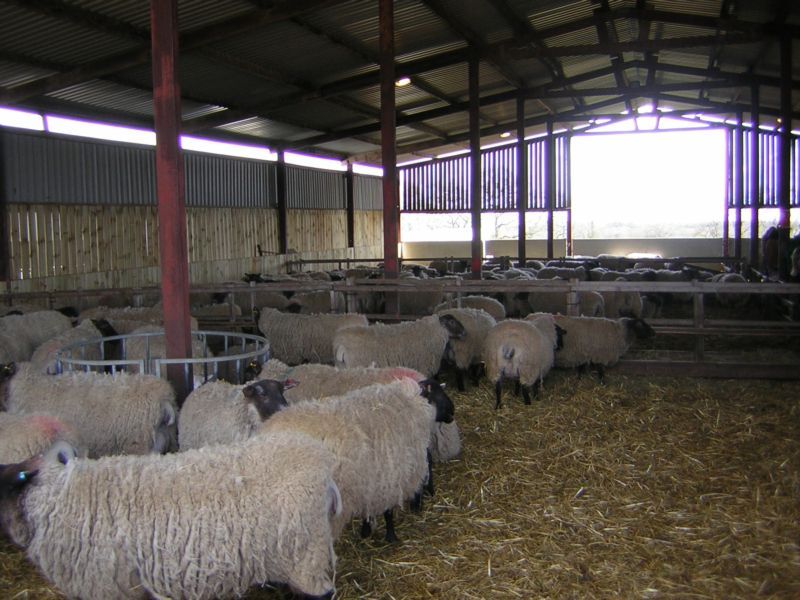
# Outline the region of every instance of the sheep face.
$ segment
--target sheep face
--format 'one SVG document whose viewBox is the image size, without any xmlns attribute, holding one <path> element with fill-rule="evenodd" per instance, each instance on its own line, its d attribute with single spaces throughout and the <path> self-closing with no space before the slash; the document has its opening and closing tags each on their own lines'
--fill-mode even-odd
<svg viewBox="0 0 800 600">
<path fill-rule="evenodd" d="M 456 317 L 447 314 L 445 315 L 440 315 L 439 320 L 441 324 L 448 332 L 450 339 L 462 339 L 466 334 L 466 330 L 462 324 Z"/>
<path fill-rule="evenodd" d="M 432 379 L 426 379 L 419 382 L 422 396 L 428 400 L 428 402 L 434 406 L 436 410 L 436 422 L 452 423 L 454 419 L 454 404 L 444 390 L 444 386 Z"/>
<path fill-rule="evenodd" d="M 15 498 L 36 475 L 41 461 L 41 457 L 33 457 L 19 463 L 9 464 L 0 464 L 0 504 L 4 505 L 7 501 Z"/>
<path fill-rule="evenodd" d="M 555 351 L 563 349 L 563 337 L 567 334 L 567 330 L 561 327 L 557 324 L 555 324 L 556 336 L 556 340 Z"/>
<path fill-rule="evenodd" d="M 644 339 L 650 338 L 655 336 L 655 332 L 653 328 L 642 319 L 638 318 L 623 318 L 622 320 L 625 325 L 626 331 L 629 338 Z"/>
<path fill-rule="evenodd" d="M 297 385 L 297 381 L 291 379 L 287 379 L 283 382 L 271 379 L 264 379 L 249 385 L 243 388 L 242 392 L 246 399 L 253 404 L 262 420 L 266 420 L 271 416 L 288 405 L 283 393 L 285 390 L 293 388 Z"/>
<path fill-rule="evenodd" d="M 16 372 L 16 365 L 14 362 L 11 362 L 0 365 L 0 382 L 4 381 L 11 378 Z"/>
</svg>

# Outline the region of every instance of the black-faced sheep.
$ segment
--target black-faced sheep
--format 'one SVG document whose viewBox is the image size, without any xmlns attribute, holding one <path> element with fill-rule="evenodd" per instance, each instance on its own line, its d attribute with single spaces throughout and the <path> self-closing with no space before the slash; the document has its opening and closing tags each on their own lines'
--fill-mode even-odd
<svg viewBox="0 0 800 600">
<path fill-rule="evenodd" d="M 603 381 L 605 368 L 614 365 L 629 348 L 634 339 L 645 339 L 654 336 L 654 330 L 643 319 L 631 318 L 612 319 L 585 317 L 571 317 L 556 315 L 556 323 L 565 330 L 563 347 L 555 356 L 555 366 L 562 368 L 577 368 L 582 371 L 588 367 L 595 369 L 601 382 Z"/>
</svg>

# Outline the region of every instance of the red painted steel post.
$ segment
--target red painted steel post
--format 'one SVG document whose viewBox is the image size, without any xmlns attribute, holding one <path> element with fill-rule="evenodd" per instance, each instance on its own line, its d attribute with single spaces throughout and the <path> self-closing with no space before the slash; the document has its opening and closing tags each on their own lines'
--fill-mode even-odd
<svg viewBox="0 0 800 600">
<path fill-rule="evenodd" d="M 479 58 L 476 53 L 472 53 L 468 65 L 469 111 L 470 166 L 471 180 L 471 207 L 472 229 L 471 254 L 471 271 L 473 279 L 480 279 L 483 257 L 483 251 L 481 233 L 482 200 L 481 171 L 480 126 L 479 111 L 480 107 L 479 88 Z"/>
<path fill-rule="evenodd" d="M 379 0 L 379 37 L 380 65 L 381 131 L 383 210 L 384 238 L 384 276 L 388 279 L 397 278 L 399 269 L 398 256 L 399 230 L 399 214 L 396 157 L 395 77 L 394 18 L 393 9 L 395 3 L 391 0 Z M 386 294 L 386 313 L 398 313 L 397 294 Z"/>
<path fill-rule="evenodd" d="M 191 340 L 189 302 L 189 281 L 186 214 L 184 199 L 183 161 L 179 144 L 181 116 L 181 99 L 176 69 L 178 52 L 177 0 L 151 0 L 152 67 L 153 77 L 153 105 L 156 136 L 156 182 L 158 206 L 161 283 L 167 358 L 180 358 L 191 357 Z M 170 365 L 167 369 L 168 378 L 175 390 L 177 400 L 180 405 L 191 390 L 191 369 L 187 374 L 181 365 Z"/>
<path fill-rule="evenodd" d="M 524 267 L 526 262 L 526 217 L 528 194 L 528 176 L 527 143 L 525 139 L 525 97 L 522 90 L 517 98 L 517 164 L 516 175 L 518 223 L 518 257 L 519 265 Z"/>
</svg>

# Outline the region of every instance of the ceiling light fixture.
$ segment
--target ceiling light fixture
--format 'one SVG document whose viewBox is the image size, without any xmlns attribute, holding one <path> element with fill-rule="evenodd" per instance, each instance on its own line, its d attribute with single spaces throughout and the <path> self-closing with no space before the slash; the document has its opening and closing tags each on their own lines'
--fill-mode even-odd
<svg viewBox="0 0 800 600">
<path fill-rule="evenodd" d="M 401 87 L 409 85 L 411 82 L 410 78 L 406 76 L 404 76 L 396 80 L 395 84 L 397 87 Z"/>
<path fill-rule="evenodd" d="M 502 132 L 500 135 L 500 138 L 509 138 L 511 135 L 511 133 L 507 131 L 506 132 Z"/>
</svg>

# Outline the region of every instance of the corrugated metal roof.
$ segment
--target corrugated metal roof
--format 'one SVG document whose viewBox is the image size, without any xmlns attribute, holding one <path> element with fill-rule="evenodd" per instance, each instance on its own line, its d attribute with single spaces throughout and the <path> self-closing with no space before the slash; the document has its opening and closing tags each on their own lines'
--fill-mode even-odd
<svg viewBox="0 0 800 600">
<path fill-rule="evenodd" d="M 483 97 L 518 88 L 563 87 L 558 74 L 573 78 L 609 68 L 612 57 L 622 54 L 626 80 L 644 86 L 649 72 L 637 63 L 649 55 L 657 56 L 655 81 L 664 84 L 690 82 L 698 77 L 661 69 L 661 65 L 705 70 L 711 62 L 730 74 L 754 72 L 771 78 L 780 77 L 779 46 L 773 30 L 743 27 L 758 37 L 749 43 L 727 43 L 726 32 L 704 46 L 682 46 L 680 39 L 715 35 L 724 0 L 651 0 L 644 5 L 658 20 L 641 22 L 638 0 L 609 0 L 607 13 L 593 0 L 469 0 L 396 0 L 394 4 L 396 61 L 424 84 L 396 90 L 397 109 L 420 120 L 427 111 L 467 100 L 467 50 L 474 40 L 477 53 L 488 43 L 494 52 L 481 58 L 480 89 Z M 183 50 L 179 65 L 185 119 L 208 115 L 204 127 L 233 136 L 249 136 L 287 144 L 325 132 L 349 130 L 363 124 L 377 125 L 380 112 L 378 3 L 371 0 L 305 0 L 301 3 L 282 2 L 273 4 L 254 0 L 179 0 L 178 12 L 182 41 L 192 41 Z M 0 20 L 5 27 L 0 43 L 0 97 L 35 111 L 60 106 L 84 117 L 92 115 L 125 121 L 147 121 L 151 116 L 151 71 L 141 52 L 149 48 L 150 3 L 139 0 L 60 0 L 56 10 L 50 2 L 0 2 Z M 467 115 L 462 106 L 459 113 L 419 122 L 420 127 L 404 127 L 397 140 L 401 161 L 406 143 L 418 150 L 427 144 L 438 154 L 435 128 L 456 136 L 456 146 L 465 138 Z M 781 3 L 758 0 L 736 0 L 731 17 L 758 24 L 776 22 Z M 582 102 L 566 96 L 525 103 L 528 118 L 545 111 L 571 111 L 615 99 L 588 97 Z M 750 93 L 745 88 L 679 92 L 686 103 L 701 97 L 699 105 L 708 108 L 707 98 L 717 102 L 721 111 L 731 102 L 745 103 Z M 558 50 L 566 46 L 597 45 L 601 40 L 593 16 L 602 12 L 610 32 L 608 42 L 628 44 L 565 56 Z M 481 108 L 484 125 L 513 124 L 516 114 L 513 101 Z M 316 149 L 371 149 L 380 136 L 375 130 L 359 139 L 330 140 Z M 775 115 L 781 103 L 772 78 L 761 86 L 762 109 Z M 615 87 L 616 79 L 608 73 L 572 86 L 573 91 L 593 87 Z M 800 24 L 800 2 L 787 3 L 786 23 Z M 800 81 L 800 45 L 794 43 L 794 81 Z M 649 47 L 630 47 L 638 43 L 644 26 L 648 27 Z M 800 106 L 800 93 L 794 92 L 793 106 Z"/>
</svg>

